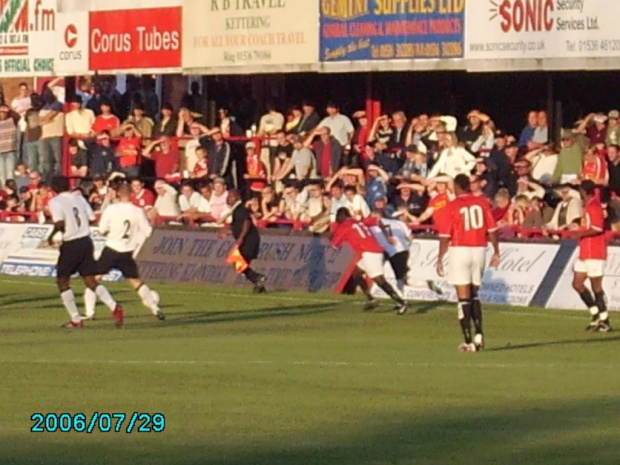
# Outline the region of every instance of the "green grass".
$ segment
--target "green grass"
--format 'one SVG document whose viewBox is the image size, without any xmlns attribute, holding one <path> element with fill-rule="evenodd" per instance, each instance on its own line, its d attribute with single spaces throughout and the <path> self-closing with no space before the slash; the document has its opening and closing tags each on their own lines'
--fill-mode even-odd
<svg viewBox="0 0 620 465">
<path fill-rule="evenodd" d="M 457 353 L 460 336 L 453 305 L 415 304 L 405 317 L 395 317 L 387 303 L 377 313 L 362 313 L 359 298 L 276 293 L 256 297 L 246 290 L 157 286 L 169 319 L 163 323 L 154 320 L 125 285 L 109 287 L 126 308 L 126 327 L 117 331 L 105 309 L 98 307 L 98 319 L 79 332 L 57 328 L 67 317 L 51 280 L 0 280 L 0 464 L 172 464 L 243 465 L 249 464 L 342 465 L 425 464 L 614 464 L 620 463 L 618 436 L 620 429 L 620 337 L 616 334 L 590 334 L 582 331 L 589 319 L 586 313 L 493 307 L 486 308 L 487 351 L 477 354 Z M 94 412 L 161 412 L 167 417 L 164 433 L 30 433 L 33 412 L 83 412 L 90 416 Z"/>
</svg>

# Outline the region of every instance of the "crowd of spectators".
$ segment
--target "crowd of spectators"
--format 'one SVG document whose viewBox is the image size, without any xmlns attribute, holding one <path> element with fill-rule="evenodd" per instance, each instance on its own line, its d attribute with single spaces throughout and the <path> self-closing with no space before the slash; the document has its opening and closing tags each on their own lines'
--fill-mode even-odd
<svg viewBox="0 0 620 465">
<path fill-rule="evenodd" d="M 123 179 L 131 183 L 135 203 L 147 210 L 151 220 L 177 223 L 222 224 L 228 220 L 227 193 L 230 188 L 241 189 L 257 224 L 267 227 L 306 227 L 318 233 L 328 230 L 338 208 L 345 206 L 360 220 L 376 209 L 423 229 L 432 230 L 434 214 L 452 199 L 452 179 L 459 173 L 470 174 L 474 195 L 486 197 L 505 236 L 513 236 L 532 229 L 540 235 L 556 235 L 579 224 L 583 206 L 576 187 L 586 178 L 599 185 L 599 196 L 607 208 L 607 228 L 616 230 L 620 199 L 620 112 L 592 113 L 560 133 L 556 144 L 545 110 L 530 111 L 521 132 L 513 135 L 497 128 L 491 116 L 473 109 L 461 122 L 453 115 L 420 114 L 410 117 L 401 109 L 371 120 L 360 110 L 347 117 L 334 102 L 320 110 L 307 100 L 283 113 L 273 104 L 266 105 L 265 113 L 247 127 L 241 127 L 230 108 L 223 106 L 217 111 L 217 123 L 209 127 L 201 111 L 203 99 L 195 85 L 184 97 L 179 108 L 160 103 L 151 85 L 118 93 L 113 77 L 94 83 L 82 79 L 76 93 L 67 98 L 67 107 L 55 81 L 49 82 L 40 95 L 33 94 L 25 83 L 20 86 L 20 96 L 0 106 L 0 178 L 3 210 L 14 213 L 31 211 L 44 220 L 52 193 L 45 181 L 61 171 L 63 135 L 70 155 L 69 173 L 98 212 L 112 199 L 117 183 Z"/>
</svg>

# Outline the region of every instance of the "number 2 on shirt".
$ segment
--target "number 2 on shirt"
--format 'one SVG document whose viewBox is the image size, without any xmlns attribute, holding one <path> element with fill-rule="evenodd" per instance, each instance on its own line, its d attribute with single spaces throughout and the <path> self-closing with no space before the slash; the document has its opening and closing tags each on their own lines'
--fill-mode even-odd
<svg viewBox="0 0 620 465">
<path fill-rule="evenodd" d="M 463 220 L 463 224 L 465 231 L 476 230 L 484 228 L 484 213 L 482 208 L 478 205 L 473 205 L 468 207 L 464 207 L 459 210 L 459 212 Z"/>
</svg>

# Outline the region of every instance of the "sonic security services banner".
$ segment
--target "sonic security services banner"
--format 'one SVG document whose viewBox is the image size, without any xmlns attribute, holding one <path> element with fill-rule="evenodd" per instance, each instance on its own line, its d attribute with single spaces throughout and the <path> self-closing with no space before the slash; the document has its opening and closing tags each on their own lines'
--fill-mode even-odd
<svg viewBox="0 0 620 465">
<path fill-rule="evenodd" d="M 204 68 L 214 68 L 213 72 L 217 72 L 217 68 L 229 68 L 253 66 L 310 65 L 318 62 L 318 0 L 183 0 L 183 32 L 182 65 L 185 70 Z"/>
<path fill-rule="evenodd" d="M 0 78 L 7 77 L 17 77 L 48 76 L 54 73 L 55 67 L 56 22 L 57 6 L 56 0 L 0 0 Z"/>
<path fill-rule="evenodd" d="M 539 288 L 553 261 L 559 249 L 559 245 L 555 244 L 518 243 L 501 242 L 500 246 L 501 260 L 498 270 L 487 268 L 484 274 L 480 291 L 480 297 L 485 303 L 508 304 L 518 306 L 528 306 Z M 413 242 L 410 251 L 409 267 L 412 275 L 419 285 L 405 288 L 406 298 L 410 300 L 437 300 L 437 296 L 426 287 L 425 281 L 432 278 L 444 292 L 444 296 L 447 300 L 455 302 L 456 298 L 454 287 L 449 284 L 449 275 L 441 279 L 436 273 L 435 268 L 438 255 L 439 241 L 430 239 L 420 239 Z M 394 274 L 390 265 L 386 262 L 384 275 L 394 283 Z M 377 296 L 384 297 L 383 293 L 375 286 L 372 291 Z M 448 268 L 449 253 L 443 267 L 447 274 Z M 490 248 L 487 252 L 487 266 L 491 256 Z"/>
<path fill-rule="evenodd" d="M 578 249 L 576 249 L 560 277 L 546 305 L 546 308 L 557 309 L 566 309 L 587 310 L 572 286 L 574 264 L 578 255 Z M 608 258 L 606 262 L 605 273 L 603 281 L 603 286 L 607 296 L 608 305 L 611 310 L 620 310 L 620 247 L 611 245 L 608 249 Z"/>
<path fill-rule="evenodd" d="M 476 0 L 467 2 L 466 23 L 467 33 L 466 58 L 483 60 L 492 59 L 545 58 L 577 58 L 582 57 L 595 58 L 620 56 L 620 35 L 618 31 L 618 18 L 620 18 L 620 2 L 614 0 Z"/>
<path fill-rule="evenodd" d="M 320 58 L 322 62 L 339 61 L 463 58 L 465 0 L 321 0 L 321 21 Z"/>
</svg>

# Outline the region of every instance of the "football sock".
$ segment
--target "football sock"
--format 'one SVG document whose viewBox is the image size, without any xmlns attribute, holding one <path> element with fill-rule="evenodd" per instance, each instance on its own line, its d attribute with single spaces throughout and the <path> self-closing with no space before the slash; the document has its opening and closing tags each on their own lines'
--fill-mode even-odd
<svg viewBox="0 0 620 465">
<path fill-rule="evenodd" d="M 100 284 L 96 286 L 95 292 L 98 298 L 113 312 L 116 308 L 117 304 L 108 291 L 103 285 Z"/>
<path fill-rule="evenodd" d="M 405 291 L 405 284 L 403 280 L 397 280 L 396 283 L 396 287 L 398 291 L 398 293 L 402 296 L 400 297 L 404 297 Z"/>
<path fill-rule="evenodd" d="M 357 277 L 357 278 L 360 289 L 361 289 L 368 301 L 374 300 L 374 298 L 371 293 L 367 282 L 365 278 L 361 276 Z"/>
<path fill-rule="evenodd" d="M 596 306 L 599 312 L 599 317 L 601 321 L 607 322 L 609 319 L 609 313 L 607 309 L 607 305 L 606 298 L 604 291 L 600 291 L 595 293 L 595 298 Z"/>
<path fill-rule="evenodd" d="M 472 317 L 476 333 L 482 335 L 483 333 L 483 325 L 482 308 L 481 301 L 477 295 L 471 299 L 471 307 Z"/>
<path fill-rule="evenodd" d="M 384 277 L 380 277 L 375 279 L 376 284 L 393 300 L 401 305 L 405 303 L 402 297 L 400 297 L 393 287 L 386 281 Z"/>
<path fill-rule="evenodd" d="M 244 275 L 251 283 L 256 285 L 261 277 L 261 275 L 249 267 L 243 272 Z"/>
<path fill-rule="evenodd" d="M 62 292 L 60 295 L 64 305 L 68 312 L 73 322 L 77 322 L 81 321 L 77 306 L 75 300 L 74 292 L 70 289 L 67 290 Z"/>
<path fill-rule="evenodd" d="M 466 344 L 471 344 L 472 340 L 471 326 L 472 312 L 472 306 L 471 301 L 467 300 L 459 300 L 458 305 L 458 316 L 460 325 L 463 333 L 464 339 Z"/>
<path fill-rule="evenodd" d="M 90 317 L 94 316 L 96 304 L 97 296 L 94 291 L 87 287 L 84 292 L 84 297 L 85 312 L 86 316 Z"/>
<path fill-rule="evenodd" d="M 151 290 L 146 284 L 142 284 L 138 287 L 137 292 L 141 299 L 143 304 L 144 305 L 151 310 L 153 314 L 159 313 L 160 309 L 153 298 L 153 295 Z"/>
<path fill-rule="evenodd" d="M 592 294 L 589 289 L 585 288 L 584 289 L 583 291 L 579 293 L 579 295 L 581 299 L 588 309 L 593 309 L 591 308 L 596 307 L 596 304 Z"/>
</svg>

